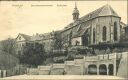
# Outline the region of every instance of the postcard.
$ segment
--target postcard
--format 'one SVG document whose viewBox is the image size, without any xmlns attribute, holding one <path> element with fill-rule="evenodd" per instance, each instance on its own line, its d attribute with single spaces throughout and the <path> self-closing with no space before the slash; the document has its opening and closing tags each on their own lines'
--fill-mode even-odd
<svg viewBox="0 0 128 80">
<path fill-rule="evenodd" d="M 100 80 L 109 79 L 128 79 L 128 21 L 127 23 L 128 18 L 127 14 L 128 10 L 127 6 L 127 0 L 77 0 L 72 0 L 68 1 L 64 0 L 47 0 L 43 1 L 37 0 L 28 0 L 30 1 L 25 0 L 17 1 L 19 0 L 11 1 L 0 1 L 0 80 L 4 79 L 5 80 L 15 79 L 22 80 L 30 79 L 35 80 L 39 79 L 44 80 L 83 80 L 96 79 Z"/>
</svg>

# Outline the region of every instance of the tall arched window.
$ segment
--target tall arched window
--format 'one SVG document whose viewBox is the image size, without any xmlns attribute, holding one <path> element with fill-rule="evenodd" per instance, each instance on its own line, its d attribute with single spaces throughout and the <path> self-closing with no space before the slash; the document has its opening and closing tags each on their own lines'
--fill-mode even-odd
<svg viewBox="0 0 128 80">
<path fill-rule="evenodd" d="M 95 28 L 93 28 L 93 43 L 95 43 Z"/>
<path fill-rule="evenodd" d="M 103 28 L 103 34 L 102 35 L 103 41 L 106 41 L 107 33 L 107 29 L 105 25 Z"/>
<path fill-rule="evenodd" d="M 71 42 L 72 36 L 72 30 L 69 35 L 69 46 L 71 46 Z"/>
<path fill-rule="evenodd" d="M 117 41 L 117 22 L 114 22 L 114 41 Z"/>
</svg>

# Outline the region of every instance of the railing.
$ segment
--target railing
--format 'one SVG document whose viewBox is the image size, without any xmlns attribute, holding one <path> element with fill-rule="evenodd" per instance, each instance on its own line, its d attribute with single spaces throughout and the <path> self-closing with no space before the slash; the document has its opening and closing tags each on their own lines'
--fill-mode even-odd
<svg viewBox="0 0 128 80">
<path fill-rule="evenodd" d="M 110 54 L 101 55 L 93 56 L 88 56 L 84 57 L 85 60 L 90 61 L 103 60 L 118 59 L 120 59 L 122 55 L 121 53 L 114 53 Z"/>
</svg>

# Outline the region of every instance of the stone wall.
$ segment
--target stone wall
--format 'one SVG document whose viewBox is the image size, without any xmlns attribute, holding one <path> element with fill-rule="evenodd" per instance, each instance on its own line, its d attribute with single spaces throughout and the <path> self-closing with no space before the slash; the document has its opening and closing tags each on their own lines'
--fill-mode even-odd
<svg viewBox="0 0 128 80">
<path fill-rule="evenodd" d="M 64 72 L 65 64 L 53 64 L 51 70 L 50 75 L 64 75 L 65 71 Z"/>
<path fill-rule="evenodd" d="M 39 70 L 38 74 L 41 75 L 49 75 L 51 70 L 51 66 L 38 66 L 38 72 Z"/>
<path fill-rule="evenodd" d="M 126 53 L 122 53 L 122 56 L 119 66 L 117 73 L 117 76 L 128 78 L 128 52 L 124 52 Z"/>
<path fill-rule="evenodd" d="M 65 74 L 68 75 L 83 75 L 83 67 L 80 65 L 66 65 L 65 68 Z"/>
<path fill-rule="evenodd" d="M 7 71 L 5 70 L 0 70 L 0 78 L 7 77 Z"/>
<path fill-rule="evenodd" d="M 127 70 L 128 65 L 127 67 L 128 59 L 127 61 L 128 56 L 128 52 L 124 53 L 115 53 L 102 55 L 92 56 L 86 56 L 82 59 L 75 59 L 71 61 L 65 61 L 65 63 L 63 64 L 57 63 L 59 64 L 53 64 L 49 66 L 38 66 L 38 68 L 33 68 L 28 70 L 28 74 L 32 74 L 33 75 L 37 74 L 42 75 L 86 75 L 90 74 L 87 72 L 93 71 L 90 73 L 94 72 L 94 65 L 95 67 L 95 71 L 97 71 L 95 75 L 98 74 L 96 75 L 100 75 L 102 74 L 101 70 L 103 71 L 105 70 L 105 74 L 108 75 L 112 75 L 116 76 L 127 77 L 127 73 L 128 69 Z M 104 66 L 107 68 L 105 69 L 106 68 L 102 69 L 104 68 L 100 66 Z M 111 68 L 110 66 L 111 64 Z M 118 63 L 120 64 L 117 64 Z"/>
<path fill-rule="evenodd" d="M 38 74 L 38 69 L 36 68 L 28 68 L 27 70 L 27 74 L 30 75 L 38 75 L 39 73 Z"/>
</svg>

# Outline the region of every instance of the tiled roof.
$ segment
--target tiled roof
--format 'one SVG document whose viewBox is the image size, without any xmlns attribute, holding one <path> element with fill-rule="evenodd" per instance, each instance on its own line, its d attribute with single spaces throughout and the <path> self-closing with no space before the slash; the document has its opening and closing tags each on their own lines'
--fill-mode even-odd
<svg viewBox="0 0 128 80">
<path fill-rule="evenodd" d="M 25 40 L 30 41 L 36 41 L 37 39 L 37 41 L 41 40 L 45 40 L 50 39 L 52 38 L 52 34 L 50 33 L 38 34 L 31 36 L 24 34 L 19 33 L 18 37 L 20 34 Z M 17 39 L 17 38 L 16 37 L 16 39 Z"/>
<path fill-rule="evenodd" d="M 38 34 L 34 35 L 31 37 L 31 41 L 40 40 L 47 40 L 52 38 L 52 36 L 53 38 L 52 33 L 45 33 L 43 34 Z"/>
<path fill-rule="evenodd" d="M 97 9 L 94 11 L 80 18 L 80 20 L 82 20 L 86 21 L 91 19 L 94 18 L 101 16 L 115 16 L 119 17 L 117 13 L 113 10 L 111 6 L 107 4 L 108 5 L 105 5 L 101 7 L 98 9 Z"/>
<path fill-rule="evenodd" d="M 31 41 L 40 40 L 42 40 L 44 35 L 42 34 L 38 34 L 34 35 L 31 37 Z"/>
<path fill-rule="evenodd" d="M 21 34 L 22 38 L 23 36 L 25 40 L 30 40 L 31 38 L 31 36 L 24 34 L 19 33 L 20 36 Z"/>
</svg>

